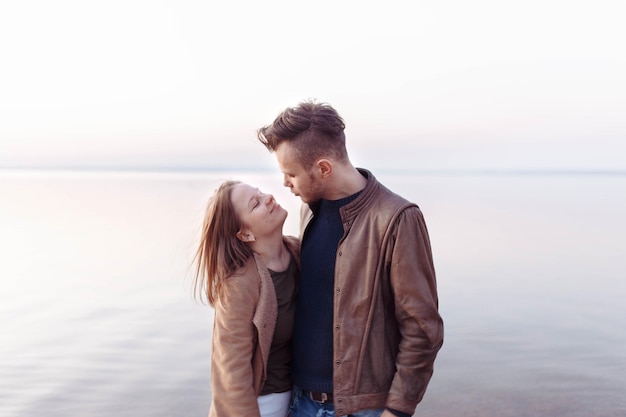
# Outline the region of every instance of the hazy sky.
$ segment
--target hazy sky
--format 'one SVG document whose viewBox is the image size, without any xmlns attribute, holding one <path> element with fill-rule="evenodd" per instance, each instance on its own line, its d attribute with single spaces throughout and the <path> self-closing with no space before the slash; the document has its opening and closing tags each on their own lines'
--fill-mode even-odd
<svg viewBox="0 0 626 417">
<path fill-rule="evenodd" d="M 511 168 L 626 169 L 626 1 L 384 1 L 300 1 L 86 0 L 2 1 L 0 20 L 0 166 L 163 167 L 275 167 L 274 160 L 256 140 L 255 129 L 270 122 L 283 108 L 308 97 L 331 103 L 345 117 L 350 155 L 358 166 L 430 169 Z"/>
</svg>

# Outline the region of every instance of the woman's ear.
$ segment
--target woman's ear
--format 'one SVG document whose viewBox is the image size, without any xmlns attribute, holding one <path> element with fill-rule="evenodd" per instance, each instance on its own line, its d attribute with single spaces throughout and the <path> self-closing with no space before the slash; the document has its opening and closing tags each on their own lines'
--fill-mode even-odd
<svg viewBox="0 0 626 417">
<path fill-rule="evenodd" d="M 248 231 L 241 230 L 236 233 L 237 238 L 244 242 L 253 242 L 256 240 L 253 234 L 249 231 Z"/>
</svg>

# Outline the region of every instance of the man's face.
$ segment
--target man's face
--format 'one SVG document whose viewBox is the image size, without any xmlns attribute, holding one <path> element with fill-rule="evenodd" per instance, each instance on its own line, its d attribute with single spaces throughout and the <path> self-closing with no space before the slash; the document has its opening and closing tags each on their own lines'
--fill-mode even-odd
<svg viewBox="0 0 626 417">
<path fill-rule="evenodd" d="M 305 169 L 298 160 L 296 152 L 292 145 L 288 142 L 284 142 L 276 148 L 275 152 L 279 168 L 284 176 L 284 181 L 283 185 L 289 188 L 294 195 L 299 196 L 304 203 L 312 203 L 321 199 L 324 195 L 324 187 L 318 172 L 314 166 L 310 169 Z"/>
</svg>

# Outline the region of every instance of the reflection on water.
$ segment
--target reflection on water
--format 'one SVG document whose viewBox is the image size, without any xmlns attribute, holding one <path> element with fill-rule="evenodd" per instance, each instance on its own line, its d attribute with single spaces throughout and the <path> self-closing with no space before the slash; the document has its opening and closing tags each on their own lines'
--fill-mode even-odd
<svg viewBox="0 0 626 417">
<path fill-rule="evenodd" d="M 0 417 L 31 416 L 205 416 L 208 410 L 211 309 L 190 299 L 190 263 L 206 200 L 221 179 L 239 178 L 272 193 L 290 213 L 285 230 L 296 235 L 298 200 L 281 187 L 281 175 L 246 173 L 212 174 L 114 174 L 32 175 L 3 173 L 0 182 Z M 424 211 L 431 235 L 439 282 L 441 312 L 446 324 L 446 339 L 436 364 L 435 374 L 417 416 L 626 416 L 626 322 L 623 239 L 626 234 L 626 177 L 388 176 L 377 174 L 386 185 L 418 203 Z"/>
</svg>

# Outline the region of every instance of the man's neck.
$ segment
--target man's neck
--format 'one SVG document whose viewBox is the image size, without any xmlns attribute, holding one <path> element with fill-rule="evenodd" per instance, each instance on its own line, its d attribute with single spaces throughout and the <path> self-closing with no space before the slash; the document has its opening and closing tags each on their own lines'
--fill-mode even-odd
<svg viewBox="0 0 626 417">
<path fill-rule="evenodd" d="M 367 183 L 367 180 L 353 165 L 349 164 L 347 165 L 335 167 L 333 174 L 333 181 L 328 189 L 324 198 L 328 200 L 338 200 L 352 195 L 364 189 Z"/>
</svg>

